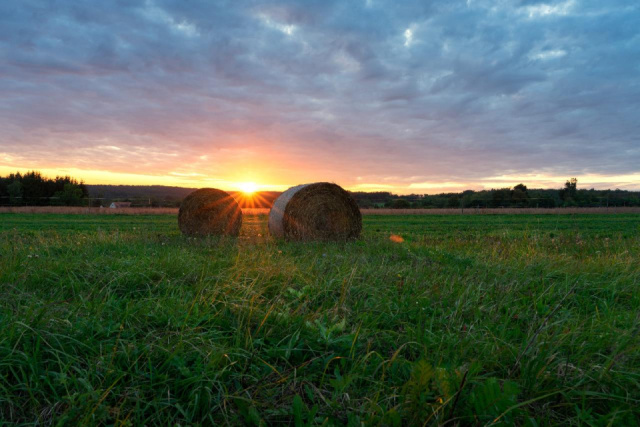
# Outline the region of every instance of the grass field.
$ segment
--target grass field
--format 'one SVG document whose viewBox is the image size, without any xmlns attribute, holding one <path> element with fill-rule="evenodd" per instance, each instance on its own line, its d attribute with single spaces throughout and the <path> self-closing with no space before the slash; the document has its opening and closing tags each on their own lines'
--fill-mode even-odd
<svg viewBox="0 0 640 427">
<path fill-rule="evenodd" d="M 31 424 L 241 424 L 349 425 L 372 424 L 397 425 L 445 424 L 450 425 L 636 425 L 640 417 L 640 214 L 576 215 L 365 216 L 362 240 L 346 243 L 298 243 L 275 241 L 268 237 L 265 216 L 246 216 L 240 239 L 190 239 L 179 235 L 174 215 L 45 215 L 0 213 L 0 420 Z"/>
<path fill-rule="evenodd" d="M 560 208 L 468 208 L 462 209 L 458 208 L 392 209 L 383 208 L 369 209 L 360 209 L 363 215 L 482 215 L 507 214 L 525 214 L 530 215 L 551 214 L 555 215 L 578 214 L 640 214 L 640 207 L 565 207 Z M 86 215 L 90 214 L 113 215 L 178 215 L 178 208 L 153 208 L 145 207 L 123 208 L 109 208 L 53 206 L 0 206 L 0 214 L 5 213 L 31 214 L 36 213 L 59 214 L 79 214 Z M 243 214 L 248 215 L 265 215 L 269 213 L 270 208 L 243 208 Z"/>
</svg>

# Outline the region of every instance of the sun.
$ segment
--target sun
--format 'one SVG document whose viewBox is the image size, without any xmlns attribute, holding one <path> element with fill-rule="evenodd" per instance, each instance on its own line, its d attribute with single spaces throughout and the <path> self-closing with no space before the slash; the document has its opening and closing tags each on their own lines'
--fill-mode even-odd
<svg viewBox="0 0 640 427">
<path fill-rule="evenodd" d="M 257 185 L 253 182 L 246 182 L 240 184 L 239 187 L 243 193 L 248 194 L 252 194 L 256 192 L 257 190 Z"/>
</svg>

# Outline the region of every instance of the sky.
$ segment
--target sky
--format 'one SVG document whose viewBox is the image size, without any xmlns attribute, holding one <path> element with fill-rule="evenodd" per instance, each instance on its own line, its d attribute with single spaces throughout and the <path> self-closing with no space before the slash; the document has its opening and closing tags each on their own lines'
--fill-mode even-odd
<svg viewBox="0 0 640 427">
<path fill-rule="evenodd" d="M 236 189 L 251 181 L 264 190 L 281 190 L 300 183 L 331 180 L 351 190 L 423 193 L 506 187 L 523 182 L 531 188 L 560 188 L 569 177 L 578 177 L 578 187 L 640 189 L 640 3 L 636 0 L 592 0 L 542 1 L 533 0 L 399 1 L 394 0 L 314 1 L 109 0 L 1 0 L 0 5 L 0 175 L 35 169 L 47 175 L 71 175 L 90 184 L 151 184 Z"/>
</svg>

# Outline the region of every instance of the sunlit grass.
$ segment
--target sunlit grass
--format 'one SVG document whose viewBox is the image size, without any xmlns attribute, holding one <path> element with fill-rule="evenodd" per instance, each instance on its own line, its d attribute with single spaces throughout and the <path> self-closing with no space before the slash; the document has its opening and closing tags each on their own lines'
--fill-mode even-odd
<svg viewBox="0 0 640 427">
<path fill-rule="evenodd" d="M 640 219 L 639 215 L 515 216 L 366 216 L 363 239 L 348 243 L 288 243 L 269 239 L 264 216 L 245 216 L 240 239 L 189 239 L 178 234 L 175 216 L 111 216 L 1 214 L 0 221 L 0 419 L 11 422 L 76 424 L 80 423 L 185 424 L 281 422 L 407 424 L 438 423 L 487 424 L 495 421 L 521 425 L 550 424 L 632 425 L 640 414 L 640 292 Z"/>
</svg>

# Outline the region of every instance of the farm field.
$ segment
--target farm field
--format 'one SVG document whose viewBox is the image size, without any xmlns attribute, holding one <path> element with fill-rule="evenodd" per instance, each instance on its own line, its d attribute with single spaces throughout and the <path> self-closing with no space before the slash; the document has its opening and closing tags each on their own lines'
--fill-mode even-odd
<svg viewBox="0 0 640 427">
<path fill-rule="evenodd" d="M 179 233 L 175 215 L 83 215 L 0 213 L 0 419 L 12 423 L 49 424 L 179 424 L 412 425 L 636 425 L 640 417 L 640 215 L 634 213 L 575 215 L 367 215 L 361 240 L 345 243 L 276 241 L 269 237 L 265 215 L 245 215 L 240 238 L 186 238 Z"/>
<path fill-rule="evenodd" d="M 474 215 L 515 214 L 538 215 L 544 214 L 553 215 L 580 214 L 640 214 L 640 207 L 565 207 L 561 208 L 466 208 L 462 209 L 458 208 L 399 209 L 383 208 L 370 209 L 364 208 L 360 209 L 363 215 Z M 5 213 L 31 214 L 35 213 L 58 214 L 80 214 L 85 215 L 90 214 L 113 215 L 178 215 L 178 208 L 161 208 L 138 207 L 132 208 L 109 208 L 53 206 L 0 206 L 0 214 Z M 243 208 L 243 214 L 248 215 L 269 215 L 270 208 Z"/>
</svg>

